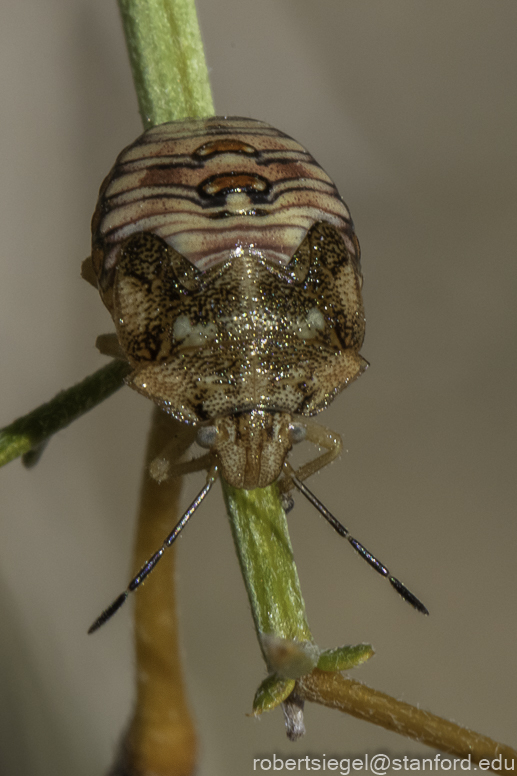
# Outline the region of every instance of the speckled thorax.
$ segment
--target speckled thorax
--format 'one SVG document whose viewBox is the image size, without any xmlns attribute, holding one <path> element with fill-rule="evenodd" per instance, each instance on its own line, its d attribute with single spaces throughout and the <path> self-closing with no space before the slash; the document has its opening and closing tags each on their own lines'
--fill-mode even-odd
<svg viewBox="0 0 517 776">
<path fill-rule="evenodd" d="M 114 286 L 115 321 L 120 342 L 135 370 L 129 383 L 182 421 L 199 422 L 250 409 L 278 410 L 298 414 L 312 414 L 323 408 L 337 392 L 360 373 L 363 361 L 356 354 L 362 340 L 364 321 L 355 271 L 347 256 L 330 251 L 335 235 L 331 226 L 316 225 L 286 268 L 268 263 L 244 252 L 210 271 L 193 273 L 186 288 L 170 259 L 171 250 L 150 234 L 137 235 L 124 248 Z"/>
</svg>

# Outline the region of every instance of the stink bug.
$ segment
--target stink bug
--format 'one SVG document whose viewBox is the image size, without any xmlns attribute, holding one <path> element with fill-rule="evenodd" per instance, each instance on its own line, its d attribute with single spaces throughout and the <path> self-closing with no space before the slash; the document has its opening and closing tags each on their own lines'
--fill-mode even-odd
<svg viewBox="0 0 517 776">
<path fill-rule="evenodd" d="M 380 574 L 387 577 L 396 590 L 419 611 L 428 613 L 423 604 L 353 537 L 305 486 L 303 480 L 335 458 L 342 448 L 340 437 L 309 421 L 369 366 L 359 353 L 365 332 L 359 245 L 348 209 L 327 174 L 301 144 L 265 123 L 248 119 L 220 117 L 164 123 L 147 131 L 121 153 L 103 184 L 92 223 L 92 255 L 83 272 L 97 287 L 114 321 L 117 335 L 101 337 L 101 350 L 128 360 L 132 370 L 126 382 L 176 419 L 198 427 L 197 442 L 210 451 L 186 468 L 208 468 L 208 482 L 159 550 L 140 571 L 123 594 L 90 627 L 93 632 L 115 612 L 152 569 L 206 495 L 219 471 L 234 488 L 263 488 L 278 480 L 284 492 L 295 486 Z M 327 450 L 295 473 L 286 460 L 293 443 L 307 439 Z"/>
</svg>

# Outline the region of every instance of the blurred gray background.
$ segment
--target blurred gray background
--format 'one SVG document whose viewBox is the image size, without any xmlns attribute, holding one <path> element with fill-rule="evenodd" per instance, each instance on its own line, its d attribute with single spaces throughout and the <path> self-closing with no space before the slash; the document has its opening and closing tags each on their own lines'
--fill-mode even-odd
<svg viewBox="0 0 517 776">
<path fill-rule="evenodd" d="M 353 675 L 377 688 L 515 746 L 517 616 L 516 531 L 516 182 L 516 0 L 225 0 L 197 0 L 218 113 L 264 119 L 304 143 L 333 178 L 352 212 L 363 251 L 367 332 L 363 353 L 372 367 L 319 418 L 343 436 L 346 453 L 310 483 L 347 527 L 429 606 L 431 617 L 418 616 L 298 497 L 289 521 L 311 628 L 320 646 L 371 641 L 378 655 Z M 85 636 L 88 624 L 127 583 L 142 456 L 151 406 L 127 388 L 55 438 L 37 468 L 28 473 L 17 460 L 0 473 L 0 773 L 10 776 L 99 776 L 105 772 L 131 707 L 133 666 L 130 606 L 94 637 Z M 100 184 L 119 151 L 142 131 L 115 0 L 4 3 L 0 11 L 1 201 L 0 212 L 1 426 L 105 364 L 93 346 L 97 335 L 113 329 L 97 293 L 79 277 L 80 262 L 89 252 L 89 223 Z M 294 746 L 285 739 L 280 711 L 256 721 L 245 716 L 264 671 L 219 492 L 202 507 L 180 542 L 180 600 L 188 689 L 201 732 L 201 776 L 251 775 L 256 756 L 345 756 L 387 751 L 396 757 L 428 749 L 325 708 L 306 709 L 307 737 Z M 193 476 L 185 485 L 186 505 L 203 478 Z"/>
</svg>

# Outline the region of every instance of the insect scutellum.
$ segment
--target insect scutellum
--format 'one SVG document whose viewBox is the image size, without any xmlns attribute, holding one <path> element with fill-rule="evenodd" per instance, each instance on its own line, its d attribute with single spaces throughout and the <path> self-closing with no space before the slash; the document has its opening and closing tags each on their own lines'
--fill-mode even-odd
<svg viewBox="0 0 517 776">
<path fill-rule="evenodd" d="M 341 438 L 309 420 L 369 366 L 360 354 L 365 328 L 359 246 L 349 211 L 330 178 L 301 144 L 267 124 L 249 119 L 216 117 L 167 123 L 150 129 L 121 153 L 101 188 L 92 224 L 92 254 L 83 274 L 96 285 L 115 323 L 116 336 L 99 338 L 102 352 L 128 360 L 132 370 L 126 382 L 176 419 L 198 427 L 197 442 L 209 452 L 192 462 L 167 465 L 151 466 L 151 474 L 157 478 L 202 468 L 211 470 L 206 485 L 159 550 L 115 602 L 92 626 L 93 631 L 115 612 L 160 559 L 206 495 L 219 472 L 234 488 L 263 488 L 278 480 L 284 492 L 296 486 L 377 571 L 387 577 L 402 596 L 423 612 L 426 608 L 348 533 L 303 484 L 304 479 L 335 458 L 341 450 Z M 293 443 L 307 439 L 326 450 L 295 473 L 286 461 Z"/>
</svg>

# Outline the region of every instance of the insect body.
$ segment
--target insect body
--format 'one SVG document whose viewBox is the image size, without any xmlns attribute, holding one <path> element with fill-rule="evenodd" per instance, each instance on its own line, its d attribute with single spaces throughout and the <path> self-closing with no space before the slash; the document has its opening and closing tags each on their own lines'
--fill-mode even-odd
<svg viewBox="0 0 517 776">
<path fill-rule="evenodd" d="M 103 300 L 113 316 L 120 344 L 134 371 L 127 382 L 182 422 L 215 426 L 213 451 L 218 455 L 224 477 L 235 487 L 265 487 L 277 478 L 291 444 L 289 426 L 296 415 L 312 415 L 325 407 L 339 391 L 361 374 L 367 364 L 358 353 L 364 337 L 359 250 L 350 215 L 331 180 L 305 149 L 281 132 L 264 123 L 250 120 L 213 118 L 168 123 L 149 130 L 121 154 L 103 186 L 93 221 L 93 266 Z"/>
<path fill-rule="evenodd" d="M 364 371 L 368 363 L 360 355 L 365 325 L 361 293 L 360 250 L 349 212 L 328 175 L 299 143 L 267 124 L 245 118 L 214 118 L 173 122 L 148 130 L 121 154 L 103 184 L 92 223 L 92 268 L 102 298 L 113 318 L 119 345 L 132 370 L 126 382 L 176 419 L 199 427 L 198 438 L 231 486 L 249 489 L 271 485 L 283 472 L 285 480 L 302 490 L 300 481 L 336 456 L 341 448 L 340 438 L 307 421 Z M 294 474 L 285 462 L 293 442 L 304 438 L 326 447 L 327 452 Z M 388 572 L 364 550 L 365 559 Z"/>
</svg>

